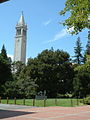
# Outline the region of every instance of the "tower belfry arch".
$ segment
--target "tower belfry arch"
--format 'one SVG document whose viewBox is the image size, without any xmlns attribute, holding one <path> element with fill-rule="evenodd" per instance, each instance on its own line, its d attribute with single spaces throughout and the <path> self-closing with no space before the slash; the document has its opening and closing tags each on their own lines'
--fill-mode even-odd
<svg viewBox="0 0 90 120">
<path fill-rule="evenodd" d="M 14 55 L 14 61 L 21 61 L 23 63 L 27 62 L 26 61 L 26 50 L 27 36 L 27 25 L 25 23 L 23 12 L 22 12 L 21 16 L 18 23 L 17 22 L 16 29 L 15 42 Z"/>
</svg>

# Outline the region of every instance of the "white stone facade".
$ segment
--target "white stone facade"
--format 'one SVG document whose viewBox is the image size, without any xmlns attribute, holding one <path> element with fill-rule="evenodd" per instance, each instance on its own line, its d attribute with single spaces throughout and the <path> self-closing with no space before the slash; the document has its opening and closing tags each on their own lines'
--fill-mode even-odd
<svg viewBox="0 0 90 120">
<path fill-rule="evenodd" d="M 22 63 L 26 63 L 26 49 L 27 35 L 27 25 L 25 23 L 23 14 L 22 14 L 18 23 L 16 26 L 16 31 L 15 42 L 14 55 L 14 61 L 21 61 Z"/>
</svg>

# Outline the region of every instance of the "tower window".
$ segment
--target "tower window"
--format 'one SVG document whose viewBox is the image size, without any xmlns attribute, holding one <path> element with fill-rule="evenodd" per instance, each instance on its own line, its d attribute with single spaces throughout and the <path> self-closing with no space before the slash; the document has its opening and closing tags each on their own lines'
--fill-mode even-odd
<svg viewBox="0 0 90 120">
<path fill-rule="evenodd" d="M 21 35 L 21 29 L 18 29 L 17 31 L 17 35 Z"/>
<path fill-rule="evenodd" d="M 24 30 L 23 29 L 23 34 L 26 35 L 26 31 Z"/>
</svg>

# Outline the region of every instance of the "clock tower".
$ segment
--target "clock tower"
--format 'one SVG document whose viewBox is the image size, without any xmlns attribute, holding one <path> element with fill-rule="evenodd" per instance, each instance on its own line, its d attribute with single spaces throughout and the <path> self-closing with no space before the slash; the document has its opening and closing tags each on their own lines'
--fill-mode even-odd
<svg viewBox="0 0 90 120">
<path fill-rule="evenodd" d="M 16 30 L 15 41 L 14 56 L 14 61 L 21 61 L 22 63 L 26 63 L 26 49 L 27 35 L 27 25 L 25 24 L 23 12 L 22 13 L 20 19 L 16 26 Z"/>
</svg>

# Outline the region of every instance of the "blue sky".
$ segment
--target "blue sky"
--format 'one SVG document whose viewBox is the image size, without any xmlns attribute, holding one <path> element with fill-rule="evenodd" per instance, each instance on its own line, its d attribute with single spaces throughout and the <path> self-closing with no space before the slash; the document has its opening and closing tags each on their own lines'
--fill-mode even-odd
<svg viewBox="0 0 90 120">
<path fill-rule="evenodd" d="M 58 23 L 62 21 L 69 16 L 65 15 L 67 16 L 61 16 L 59 15 L 59 11 L 63 9 L 64 7 L 65 0 L 9 0 L 11 1 L 0 4 L 0 51 L 4 43 L 8 54 L 12 56 L 13 56 L 14 52 L 15 33 L 15 27 L 21 15 L 21 11 L 23 11 L 25 19 L 25 21 L 28 27 L 27 38 L 27 58 L 34 57 L 36 57 L 40 52 L 41 54 L 42 50 L 49 49 L 52 47 L 56 50 L 58 49 L 66 51 L 72 56 L 74 55 L 74 51 L 75 43 L 77 39 L 78 36 L 81 38 L 82 46 L 85 48 L 87 40 L 87 30 L 84 30 L 78 35 L 71 35 L 66 32 L 66 27 Z"/>
</svg>

